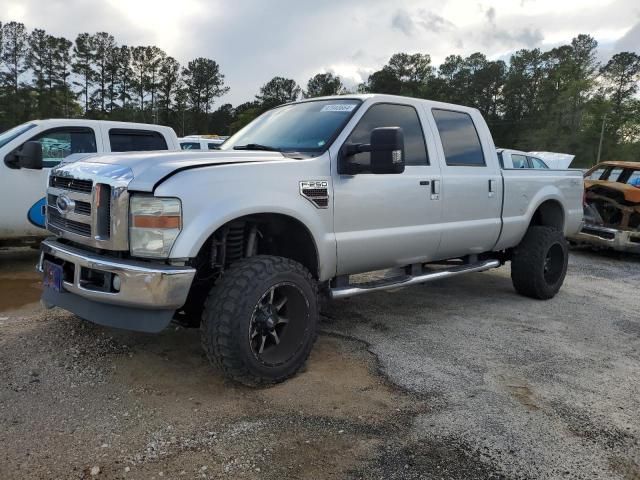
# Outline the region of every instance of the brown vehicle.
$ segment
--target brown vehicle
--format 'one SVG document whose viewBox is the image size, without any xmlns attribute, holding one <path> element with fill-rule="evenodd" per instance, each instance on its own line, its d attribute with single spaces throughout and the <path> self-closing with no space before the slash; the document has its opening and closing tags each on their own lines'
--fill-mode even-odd
<svg viewBox="0 0 640 480">
<path fill-rule="evenodd" d="M 640 253 L 640 162 L 609 161 L 600 163 L 585 173 L 585 211 L 584 225 L 581 231 L 571 239 L 576 242 L 611 248 L 618 251 Z"/>
</svg>

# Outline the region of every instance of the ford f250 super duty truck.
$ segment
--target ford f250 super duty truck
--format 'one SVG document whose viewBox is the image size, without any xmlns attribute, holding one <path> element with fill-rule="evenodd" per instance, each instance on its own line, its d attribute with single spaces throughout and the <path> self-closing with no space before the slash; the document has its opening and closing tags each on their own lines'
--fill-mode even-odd
<svg viewBox="0 0 640 480">
<path fill-rule="evenodd" d="M 565 277 L 568 255 L 565 237 L 579 231 L 582 220 L 583 181 L 581 171 L 541 169 L 501 169 L 489 130 L 478 110 L 456 105 L 385 95 L 358 95 L 321 98 L 283 105 L 264 114 L 226 141 L 217 152 L 145 153 L 99 156 L 58 167 L 52 172 L 47 193 L 47 227 L 56 237 L 43 242 L 39 267 L 44 275 L 44 304 L 62 307 L 89 321 L 108 326 L 150 332 L 161 331 L 175 316 L 200 327 L 203 345 L 210 360 L 228 376 L 249 385 L 275 383 L 292 376 L 306 360 L 315 340 L 320 296 L 337 299 L 495 268 L 510 260 L 512 281 L 519 294 L 545 300 L 556 295 Z M 354 283 L 350 275 L 392 268 L 400 274 L 369 283 Z"/>
</svg>

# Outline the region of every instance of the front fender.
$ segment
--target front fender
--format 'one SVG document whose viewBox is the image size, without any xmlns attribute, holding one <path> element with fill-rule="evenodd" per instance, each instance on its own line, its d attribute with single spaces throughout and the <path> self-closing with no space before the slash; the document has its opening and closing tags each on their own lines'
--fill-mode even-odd
<svg viewBox="0 0 640 480">
<path fill-rule="evenodd" d="M 184 171 L 172 177 L 156 189 L 155 195 L 181 198 L 183 213 L 183 229 L 176 241 L 171 252 L 171 258 L 193 258 L 211 235 L 223 225 L 235 219 L 249 215 L 269 213 L 285 215 L 297 220 L 307 228 L 314 240 L 318 258 L 320 280 L 327 280 L 336 274 L 336 242 L 332 227 L 333 201 L 329 201 L 329 209 L 320 209 L 299 194 L 299 180 L 327 180 L 331 186 L 331 178 L 314 173 L 308 174 L 299 167 L 291 166 L 288 170 L 277 164 L 265 165 L 252 164 L 211 167 Z"/>
</svg>

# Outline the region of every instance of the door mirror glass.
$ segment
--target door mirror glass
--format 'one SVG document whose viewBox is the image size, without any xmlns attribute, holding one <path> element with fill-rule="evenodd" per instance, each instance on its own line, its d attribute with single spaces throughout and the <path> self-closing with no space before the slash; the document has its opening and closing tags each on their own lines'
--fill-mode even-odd
<svg viewBox="0 0 640 480">
<path fill-rule="evenodd" d="M 375 174 L 396 174 L 403 173 L 405 169 L 404 148 L 404 139 L 403 130 L 399 127 L 381 127 L 373 130 L 371 134 L 371 171 Z"/>
<path fill-rule="evenodd" d="M 405 158 L 404 137 L 402 128 L 398 127 L 380 127 L 372 130 L 370 136 L 370 142 L 367 144 L 347 144 L 342 148 L 340 173 L 349 174 L 362 173 L 368 171 L 375 174 L 392 174 L 403 173 L 405 169 Z M 362 153 L 370 153 L 370 163 L 365 170 L 360 164 L 354 161 L 356 155 Z"/>
<path fill-rule="evenodd" d="M 16 154 L 18 161 L 18 165 L 22 168 L 40 170 L 43 168 L 43 155 L 41 143 L 36 141 L 27 141 Z"/>
</svg>

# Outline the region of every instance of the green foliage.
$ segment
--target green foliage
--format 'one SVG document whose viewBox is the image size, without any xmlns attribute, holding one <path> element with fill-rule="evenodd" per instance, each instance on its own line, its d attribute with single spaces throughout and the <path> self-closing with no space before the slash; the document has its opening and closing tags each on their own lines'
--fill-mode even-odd
<svg viewBox="0 0 640 480">
<path fill-rule="evenodd" d="M 346 93 L 342 80 L 331 73 L 320 73 L 309 79 L 304 93 L 295 80 L 276 76 L 263 85 L 253 100 L 237 106 L 225 104 L 216 109 L 216 100 L 229 91 L 218 63 L 211 59 L 195 58 L 183 67 L 158 47 L 118 45 L 114 37 L 105 32 L 79 34 L 73 42 L 38 29 L 28 32 L 23 24 L 16 22 L 0 23 L 0 130 L 34 118 L 67 117 L 107 118 L 115 120 L 153 122 L 172 126 L 180 135 L 212 133 L 229 134 L 237 131 L 268 109 L 299 99 Z M 547 51 L 523 49 L 512 54 L 509 62 L 490 60 L 480 51 L 466 57 L 450 55 L 436 69 L 427 53 L 395 53 L 380 70 L 371 74 L 366 82 L 357 87 L 358 93 L 382 93 L 410 96 L 466 105 L 478 108 L 488 122 L 497 145 L 525 150 L 549 150 L 576 154 L 575 166 L 588 166 L 596 161 L 600 133 L 604 126 L 602 159 L 640 160 L 640 56 L 631 52 L 618 52 L 602 65 L 596 58 L 597 43 L 590 35 L 579 35 L 569 43 Z"/>
<path fill-rule="evenodd" d="M 331 73 L 318 73 L 307 82 L 307 89 L 305 93 L 305 98 L 310 98 L 344 94 L 345 89 L 339 76 L 335 76 Z"/>
<path fill-rule="evenodd" d="M 260 103 L 262 110 L 266 110 L 285 103 L 292 102 L 298 99 L 302 93 L 301 89 L 294 80 L 281 77 L 275 77 L 261 87 L 260 94 L 256 96 L 256 100 Z"/>
</svg>

